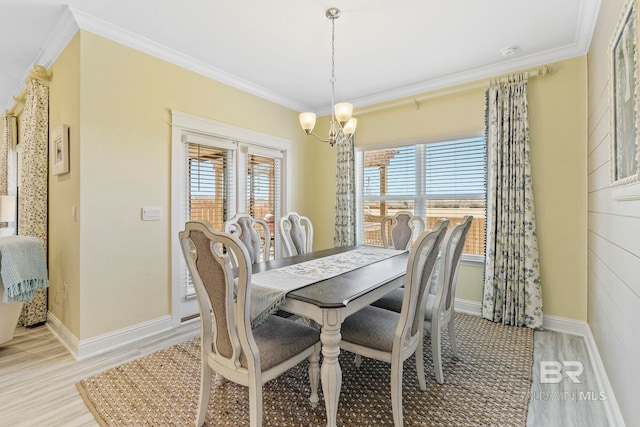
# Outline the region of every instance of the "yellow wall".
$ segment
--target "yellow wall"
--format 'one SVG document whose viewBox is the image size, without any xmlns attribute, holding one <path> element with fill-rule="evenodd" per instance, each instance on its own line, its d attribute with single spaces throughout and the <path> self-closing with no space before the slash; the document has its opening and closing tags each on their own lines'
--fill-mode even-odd
<svg viewBox="0 0 640 427">
<path fill-rule="evenodd" d="M 586 321 L 586 57 L 581 57 L 553 64 L 554 71 L 550 76 L 531 79 L 528 92 L 531 147 L 539 249 L 545 314 Z M 421 103 L 418 110 L 413 104 L 358 115 L 358 129 L 356 133 L 356 145 L 361 146 L 442 136 L 484 129 L 485 90 L 480 88 L 432 98 Z M 335 149 L 314 141 L 312 165 L 308 169 L 313 175 L 313 189 L 304 200 L 302 211 L 314 221 L 314 229 L 329 230 L 333 229 L 333 212 L 335 189 L 326 183 L 335 179 Z M 462 265 L 456 297 L 480 302 L 482 294 L 482 268 Z M 314 237 L 314 250 L 332 246 L 332 234 L 326 233 Z M 327 117 L 318 120 L 319 135 L 327 134 Z"/>
<path fill-rule="evenodd" d="M 50 285 L 49 292 L 49 309 L 54 316 L 64 323 L 67 329 L 77 337 L 80 337 L 80 312 L 78 308 L 80 303 L 80 229 L 78 219 L 74 222 L 72 218 L 72 207 L 79 206 L 81 166 L 80 161 L 80 35 L 78 32 L 51 66 L 52 77 L 50 88 L 49 119 L 51 132 L 62 124 L 69 125 L 70 173 L 62 175 L 49 175 L 49 217 L 48 260 Z M 64 283 L 68 284 L 66 299 L 63 287 Z"/>
<path fill-rule="evenodd" d="M 80 235 L 61 232 L 54 236 L 57 248 L 76 248 L 79 240 L 79 278 L 72 277 L 77 267 L 55 260 L 51 273 L 56 277 L 70 277 L 70 288 L 79 288 L 79 299 L 68 308 L 71 319 L 79 318 L 79 332 L 74 321 L 65 325 L 82 340 L 171 314 L 170 251 L 171 240 L 170 229 L 170 178 L 171 108 L 188 113 L 293 140 L 294 176 L 299 175 L 303 164 L 295 159 L 306 157 L 306 146 L 298 143 L 304 136 L 299 129 L 296 112 L 85 31 L 80 31 L 79 78 L 74 61 L 57 60 L 59 80 L 69 71 L 69 79 L 79 80 L 79 106 L 81 127 L 73 125 L 77 115 L 73 89 L 69 94 L 58 91 L 52 103 L 70 106 L 56 114 L 56 120 L 71 124 L 79 150 L 72 151 L 82 166 L 72 163 L 72 171 L 79 174 L 79 187 L 74 174 L 56 184 L 55 221 L 51 229 L 68 222 L 70 206 L 78 202 Z M 140 211 L 143 206 L 161 206 L 163 214 L 161 221 L 141 222 Z M 304 184 L 293 189 L 292 209 L 298 208 L 297 201 Z M 64 52 L 70 56 L 77 50 L 72 43 Z"/>
<path fill-rule="evenodd" d="M 71 129 L 71 173 L 50 178 L 50 242 L 51 310 L 76 337 L 84 340 L 171 314 L 170 230 L 170 110 L 173 109 L 293 140 L 292 209 L 310 217 L 314 224 L 314 249 L 332 247 L 335 180 L 335 149 L 304 136 L 298 125 L 296 112 L 85 31 L 80 31 L 52 66 L 51 107 L 51 129 L 65 122 Z M 553 64 L 555 71 L 550 77 L 531 79 L 529 93 L 532 154 L 545 313 L 575 319 L 585 320 L 586 300 L 585 182 L 586 62 L 584 57 Z M 357 146 L 453 134 L 484 128 L 484 97 L 482 88 L 426 100 L 417 111 L 413 105 L 359 115 Z M 462 266 L 457 297 L 477 301 L 481 300 L 481 268 Z M 140 209 L 144 206 L 160 206 L 164 214 L 160 222 L 141 222 Z M 60 305 L 59 291 L 63 283 L 69 283 L 69 297 Z M 327 118 L 320 119 L 317 132 L 326 134 Z M 71 208 L 78 205 L 78 221 L 71 220 Z"/>
</svg>

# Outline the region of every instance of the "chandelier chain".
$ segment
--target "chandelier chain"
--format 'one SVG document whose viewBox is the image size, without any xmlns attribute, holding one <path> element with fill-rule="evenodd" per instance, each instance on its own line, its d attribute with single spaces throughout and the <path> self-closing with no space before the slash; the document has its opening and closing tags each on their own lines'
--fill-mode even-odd
<svg viewBox="0 0 640 427">
<path fill-rule="evenodd" d="M 335 73 L 335 18 L 332 18 L 332 35 L 331 54 L 332 62 L 331 77 L 330 81 L 331 85 L 331 105 L 333 111 L 333 106 L 335 102 L 334 97 Z M 331 116 L 334 116 L 333 112 Z"/>
</svg>

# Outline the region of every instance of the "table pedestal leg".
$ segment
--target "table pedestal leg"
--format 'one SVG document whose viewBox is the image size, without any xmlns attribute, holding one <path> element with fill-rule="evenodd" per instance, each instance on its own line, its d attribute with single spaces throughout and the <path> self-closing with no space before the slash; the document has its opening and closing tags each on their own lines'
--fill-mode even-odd
<svg viewBox="0 0 640 427">
<path fill-rule="evenodd" d="M 327 427 L 336 427 L 337 411 L 342 379 L 342 374 L 338 359 L 340 351 L 339 345 L 341 340 L 339 316 L 335 310 L 329 310 L 325 315 L 324 323 L 322 328 L 320 337 L 322 345 L 322 350 L 323 358 L 321 370 L 321 378 L 327 416 Z"/>
</svg>

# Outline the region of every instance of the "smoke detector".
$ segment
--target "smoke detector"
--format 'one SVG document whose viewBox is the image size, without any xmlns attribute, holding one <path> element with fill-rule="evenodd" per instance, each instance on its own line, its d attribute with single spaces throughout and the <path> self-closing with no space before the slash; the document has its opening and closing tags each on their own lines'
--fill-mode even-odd
<svg viewBox="0 0 640 427">
<path fill-rule="evenodd" d="M 506 47 L 502 49 L 500 51 L 503 57 L 508 57 L 513 56 L 516 52 L 518 48 L 517 46 L 509 46 L 511 47 Z"/>
</svg>

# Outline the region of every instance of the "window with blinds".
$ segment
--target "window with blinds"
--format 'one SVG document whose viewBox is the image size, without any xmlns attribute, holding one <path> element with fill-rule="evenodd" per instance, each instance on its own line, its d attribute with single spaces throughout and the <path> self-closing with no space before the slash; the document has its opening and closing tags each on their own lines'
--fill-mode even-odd
<svg viewBox="0 0 640 427">
<path fill-rule="evenodd" d="M 382 218 L 400 211 L 409 211 L 426 219 L 427 227 L 431 228 L 439 218 L 445 217 L 452 223 L 457 223 L 466 215 L 473 215 L 474 219 L 465 244 L 464 253 L 483 256 L 485 247 L 486 189 L 486 178 L 487 166 L 485 137 L 479 137 L 370 150 L 362 149 L 357 152 L 357 181 L 359 232 L 358 241 L 366 244 L 381 245 L 380 224 Z"/>
<path fill-rule="evenodd" d="M 276 238 L 275 221 L 280 218 L 281 214 L 280 210 L 281 202 L 281 158 L 267 156 L 249 153 L 247 156 L 247 178 L 246 199 L 247 211 L 252 217 L 265 220 L 268 224 L 271 235 L 271 255 L 262 259 L 267 259 L 274 258 L 274 254 L 277 253 L 276 242 Z M 266 238 L 263 234 L 262 239 Z"/>
<path fill-rule="evenodd" d="M 205 220 L 212 224 L 215 229 L 223 230 L 224 221 L 233 215 L 231 203 L 235 201 L 234 175 L 235 151 L 233 144 L 228 141 L 218 141 L 212 138 L 204 138 L 187 134 L 185 139 L 186 159 L 187 187 L 185 203 L 185 221 L 192 220 Z M 190 276 L 184 267 L 182 272 L 184 287 L 182 295 L 186 301 L 195 297 L 195 290 Z"/>
<path fill-rule="evenodd" d="M 205 220 L 211 223 L 217 230 L 222 230 L 224 221 L 228 219 L 230 211 L 229 203 L 234 199 L 232 184 L 233 180 L 233 150 L 207 145 L 188 143 L 188 163 L 187 167 L 188 175 L 187 182 L 188 186 L 187 215 L 188 220 Z"/>
</svg>

